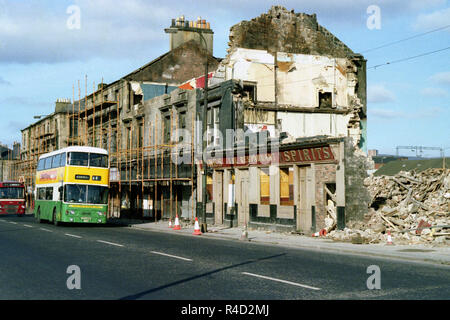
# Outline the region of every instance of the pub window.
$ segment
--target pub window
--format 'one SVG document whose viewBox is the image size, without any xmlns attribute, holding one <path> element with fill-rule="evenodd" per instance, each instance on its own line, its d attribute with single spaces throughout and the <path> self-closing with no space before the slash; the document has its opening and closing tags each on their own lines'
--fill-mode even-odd
<svg viewBox="0 0 450 320">
<path fill-rule="evenodd" d="M 270 180 L 269 169 L 268 167 L 266 168 L 261 168 L 260 171 L 260 204 L 263 205 L 269 205 L 270 203 Z"/>
<path fill-rule="evenodd" d="M 287 205 L 292 206 L 294 203 L 293 188 L 294 190 L 293 183 L 293 167 L 288 167 L 284 168 L 280 168 L 279 173 L 280 171 L 280 205 Z"/>
<path fill-rule="evenodd" d="M 228 207 L 234 207 L 235 205 L 235 175 L 234 171 L 230 171 L 229 179 L 228 184 Z"/>
<path fill-rule="evenodd" d="M 212 173 L 208 173 L 206 177 L 206 184 L 207 198 L 207 202 L 213 201 L 213 180 Z"/>
</svg>

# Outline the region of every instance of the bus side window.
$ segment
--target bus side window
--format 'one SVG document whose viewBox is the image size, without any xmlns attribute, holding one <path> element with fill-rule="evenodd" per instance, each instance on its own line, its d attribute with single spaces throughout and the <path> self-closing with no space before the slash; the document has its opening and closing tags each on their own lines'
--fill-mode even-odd
<svg viewBox="0 0 450 320">
<path fill-rule="evenodd" d="M 45 200 L 46 198 L 46 189 L 44 188 L 38 188 L 38 196 L 39 200 Z"/>
<path fill-rule="evenodd" d="M 62 153 L 60 159 L 60 167 L 62 167 L 66 166 L 66 153 Z"/>
<path fill-rule="evenodd" d="M 62 155 L 58 154 L 54 156 L 53 155 L 52 168 L 58 168 L 60 165 L 60 156 Z"/>
<path fill-rule="evenodd" d="M 62 201 L 63 199 L 63 188 L 61 185 L 58 189 L 59 195 L 59 200 Z"/>
<path fill-rule="evenodd" d="M 44 169 L 47 170 L 45 169 L 49 169 L 51 168 L 52 160 L 53 157 L 49 157 L 45 159 L 45 164 Z"/>
<path fill-rule="evenodd" d="M 53 200 L 53 187 L 48 187 L 46 188 L 46 192 L 45 196 L 46 200 Z"/>
<path fill-rule="evenodd" d="M 44 163 L 45 159 L 40 159 L 38 163 L 37 170 L 38 171 L 40 171 L 44 169 Z"/>
</svg>

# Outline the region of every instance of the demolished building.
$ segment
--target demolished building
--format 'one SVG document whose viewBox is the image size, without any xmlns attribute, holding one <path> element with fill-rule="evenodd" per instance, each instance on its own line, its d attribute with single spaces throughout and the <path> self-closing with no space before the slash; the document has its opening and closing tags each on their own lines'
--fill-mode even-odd
<svg viewBox="0 0 450 320">
<path fill-rule="evenodd" d="M 201 210 L 200 199 L 207 193 L 207 223 L 307 232 L 323 228 L 330 224 L 342 228 L 351 220 L 360 220 L 367 211 L 370 196 L 364 184 L 368 162 L 365 153 L 367 148 L 366 85 L 366 61 L 362 55 L 356 54 L 318 23 L 315 14 L 294 13 L 276 5 L 266 13 L 249 21 L 243 21 L 231 28 L 228 52 L 224 60 L 212 56 L 213 31 L 205 20 L 188 21 L 181 17 L 173 20 L 166 32 L 170 37 L 170 51 L 138 69 L 109 84 L 100 83 L 82 99 L 78 83 L 78 101 L 73 97 L 72 110 L 66 114 L 70 128 L 67 139 L 59 139 L 70 145 L 86 145 L 105 148 L 109 152 L 111 169 L 109 217 L 127 216 L 152 219 L 173 218 L 177 215 L 192 222 Z M 33 170 L 38 155 L 48 151 L 37 147 L 42 142 L 40 135 L 26 145 L 24 151 L 30 158 L 22 167 Z M 202 138 L 202 124 L 205 99 L 207 103 L 206 123 L 208 135 Z M 207 158 L 201 159 L 203 138 L 207 140 Z M 205 191 L 201 186 L 203 174 L 207 175 Z M 188 133 L 188 137 L 177 135 L 180 129 Z"/>
<path fill-rule="evenodd" d="M 208 159 L 212 168 L 208 173 L 208 202 L 207 211 L 210 222 L 279 230 L 308 232 L 324 228 L 330 223 L 342 229 L 347 221 L 361 219 L 366 211 L 369 198 L 367 191 L 363 184 L 369 164 L 365 155 L 366 142 L 366 60 L 360 55 L 353 52 L 317 22 L 316 16 L 290 11 L 275 5 L 267 13 L 248 21 L 244 21 L 231 28 L 228 54 L 220 63 L 210 82 L 208 97 L 208 131 L 214 133 L 208 139 L 208 147 L 215 154 Z M 276 154 L 277 162 L 263 163 L 257 159 L 251 163 L 252 153 L 271 158 Z M 244 131 L 244 140 L 225 134 L 228 129 Z M 253 134 L 258 135 L 253 146 L 245 137 Z M 199 187 L 197 197 L 200 200 L 202 191 Z M 329 208 L 328 202 L 331 198 L 334 207 Z M 200 108 L 203 108 L 201 95 L 199 100 Z"/>
</svg>

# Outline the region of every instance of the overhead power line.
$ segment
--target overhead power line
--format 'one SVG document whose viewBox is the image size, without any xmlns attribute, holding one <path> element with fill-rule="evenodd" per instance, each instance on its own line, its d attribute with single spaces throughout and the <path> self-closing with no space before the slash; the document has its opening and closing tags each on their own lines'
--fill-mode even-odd
<svg viewBox="0 0 450 320">
<path fill-rule="evenodd" d="M 361 52 L 361 53 L 365 53 L 383 48 L 396 44 L 410 40 L 416 38 L 432 33 L 438 31 L 445 29 L 450 27 L 450 24 L 436 29 L 435 29 L 419 34 L 402 39 L 387 43 L 383 45 L 366 50 L 362 51 Z"/>
<path fill-rule="evenodd" d="M 436 50 L 428 52 L 423 53 L 418 55 L 400 59 L 373 66 L 371 67 L 366 68 L 368 69 L 375 69 L 382 66 L 389 65 L 405 61 L 414 59 L 420 57 L 443 51 L 448 50 L 450 49 L 450 47 L 446 47 L 446 48 Z"/>
</svg>

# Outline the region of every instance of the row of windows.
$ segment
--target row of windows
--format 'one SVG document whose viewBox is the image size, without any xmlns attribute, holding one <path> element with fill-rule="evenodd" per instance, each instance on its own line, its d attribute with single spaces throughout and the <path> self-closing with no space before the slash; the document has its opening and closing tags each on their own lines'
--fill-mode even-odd
<svg viewBox="0 0 450 320">
<path fill-rule="evenodd" d="M 58 200 L 63 200 L 63 194 L 64 196 L 64 202 L 73 203 L 103 204 L 107 204 L 108 198 L 108 188 L 103 186 L 88 185 L 68 184 L 63 187 L 59 187 L 59 193 L 60 199 Z M 57 200 L 53 198 L 54 187 L 42 187 L 37 189 L 37 200 Z"/>
<path fill-rule="evenodd" d="M 280 179 L 280 205 L 286 205 L 290 206 L 294 205 L 294 172 L 293 167 L 288 167 L 279 169 Z M 265 205 L 270 205 L 270 177 L 269 168 L 260 168 L 260 204 Z M 212 201 L 212 194 L 213 196 L 212 187 L 212 177 L 207 177 L 207 189 L 208 201 Z M 229 183 L 230 185 L 234 185 L 235 181 L 235 177 L 234 173 L 231 173 Z"/>
<path fill-rule="evenodd" d="M 70 152 L 58 154 L 39 160 L 37 168 L 37 171 L 45 170 L 53 168 L 63 167 L 67 165 L 80 166 L 100 167 L 107 168 L 108 166 L 108 156 L 104 154 L 91 153 L 81 152 Z"/>
<path fill-rule="evenodd" d="M 37 188 L 37 200 L 53 200 L 53 187 L 43 187 L 41 188 Z"/>
</svg>

